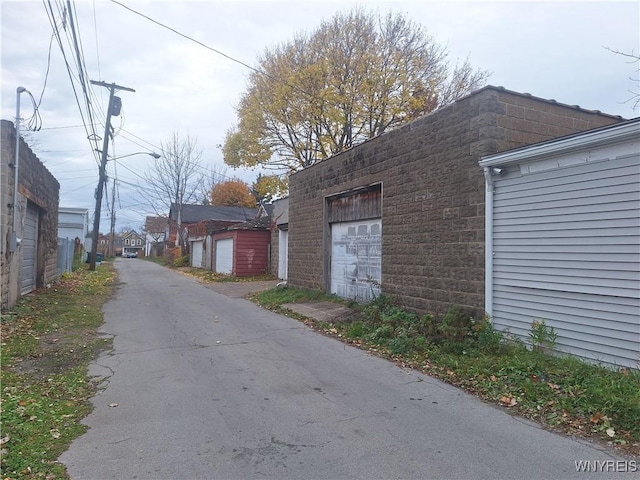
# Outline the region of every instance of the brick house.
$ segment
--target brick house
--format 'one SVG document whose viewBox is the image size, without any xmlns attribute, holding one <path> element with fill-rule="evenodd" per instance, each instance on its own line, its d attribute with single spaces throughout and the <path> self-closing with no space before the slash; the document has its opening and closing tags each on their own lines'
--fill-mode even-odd
<svg viewBox="0 0 640 480">
<path fill-rule="evenodd" d="M 47 284 L 57 277 L 57 237 L 58 227 L 59 183 L 32 151 L 23 139 L 19 139 L 19 159 L 16 167 L 16 131 L 13 123 L 7 120 L 0 120 L 0 302 L 0 309 L 4 311 L 11 308 L 21 296 Z M 18 168 L 17 185 L 14 178 Z"/>
<path fill-rule="evenodd" d="M 289 184 L 288 239 L 288 281 L 290 285 L 312 289 L 316 288 L 365 301 L 381 290 L 395 297 L 407 307 L 420 311 L 441 311 L 455 304 L 471 308 L 480 315 L 484 310 L 484 225 L 485 187 L 483 171 L 477 163 L 484 156 L 569 134 L 620 122 L 622 118 L 510 91 L 500 87 L 487 86 L 437 111 L 361 144 L 290 176 Z"/>
</svg>

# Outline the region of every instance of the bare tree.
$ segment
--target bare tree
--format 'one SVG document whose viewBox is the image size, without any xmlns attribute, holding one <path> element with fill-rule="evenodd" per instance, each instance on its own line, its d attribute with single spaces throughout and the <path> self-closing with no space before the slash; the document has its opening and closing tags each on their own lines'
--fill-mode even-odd
<svg viewBox="0 0 640 480">
<path fill-rule="evenodd" d="M 182 222 L 182 210 L 184 205 L 196 201 L 203 182 L 202 168 L 200 164 L 202 153 L 197 147 L 197 140 L 189 134 L 182 136 L 176 131 L 168 142 L 161 144 L 161 158 L 154 160 L 153 168 L 143 175 L 148 186 L 144 193 L 156 212 L 160 217 L 173 208 L 176 216 L 177 230 L 176 244 L 184 248 L 185 242 L 181 226 Z"/>
<path fill-rule="evenodd" d="M 613 53 L 626 58 L 628 64 L 636 64 L 637 66 L 635 70 L 636 77 L 628 77 L 636 86 L 635 90 L 629 90 L 629 94 L 633 95 L 622 103 L 626 103 L 633 102 L 632 110 L 638 110 L 640 107 L 640 55 L 632 51 L 629 53 L 616 50 L 604 46 L 605 49 Z"/>
<path fill-rule="evenodd" d="M 204 175 L 200 192 L 199 193 L 199 202 L 203 205 L 211 205 L 211 193 L 215 186 L 225 182 L 230 179 L 227 174 L 227 168 L 220 169 L 214 165 L 205 177 Z"/>
</svg>

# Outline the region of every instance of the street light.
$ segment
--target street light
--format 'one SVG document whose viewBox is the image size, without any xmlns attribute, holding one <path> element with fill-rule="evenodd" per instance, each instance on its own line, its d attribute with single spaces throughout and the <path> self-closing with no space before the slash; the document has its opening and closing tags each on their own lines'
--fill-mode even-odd
<svg viewBox="0 0 640 480">
<path fill-rule="evenodd" d="M 96 207 L 94 215 L 94 226 L 92 234 L 92 245 L 89 262 L 90 264 L 90 270 L 95 270 L 95 264 L 97 256 L 100 216 L 102 195 L 102 188 L 107 179 L 105 169 L 108 160 L 116 160 L 136 155 L 149 155 L 158 160 L 161 156 L 154 152 L 135 152 L 118 157 L 108 158 L 104 150 L 94 149 L 102 155 L 103 160 L 100 167 L 100 178 L 96 195 Z M 112 247 L 114 238 L 115 218 L 115 214 L 113 205 L 114 203 L 112 200 L 112 213 L 110 239 L 110 250 Z M 113 189 L 115 195 L 115 181 Z"/>
<path fill-rule="evenodd" d="M 136 155 L 148 155 L 154 158 L 154 159 L 158 159 L 162 156 L 154 152 L 135 152 L 133 153 L 132 153 L 117 157 L 113 158 L 108 158 L 107 156 L 107 161 L 113 160 L 117 160 L 128 157 Z M 103 152 L 99 149 L 95 149 L 96 152 L 101 153 Z"/>
</svg>

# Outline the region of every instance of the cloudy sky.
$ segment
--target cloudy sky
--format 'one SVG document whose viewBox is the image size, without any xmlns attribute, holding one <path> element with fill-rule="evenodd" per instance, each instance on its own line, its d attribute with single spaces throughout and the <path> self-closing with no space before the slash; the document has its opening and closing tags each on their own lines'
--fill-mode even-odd
<svg viewBox="0 0 640 480">
<path fill-rule="evenodd" d="M 627 118 L 640 116 L 628 100 L 637 89 L 638 66 L 604 48 L 638 54 L 640 50 L 640 9 L 638 1 L 569 2 L 403 1 L 239 1 L 158 1 L 118 0 L 123 4 L 211 48 L 206 48 L 108 0 L 70 1 L 83 60 L 90 79 L 135 88 L 135 92 L 119 92 L 123 102 L 122 115 L 112 120 L 117 133 L 109 152 L 115 158 L 139 152 L 159 152 L 175 131 L 194 136 L 202 153 L 203 169 L 225 171 L 220 148 L 226 131 L 236 123 L 235 107 L 245 88 L 249 69 L 223 55 L 253 66 L 264 49 L 292 39 L 296 33 L 313 31 L 322 20 L 359 5 L 385 14 L 389 10 L 402 12 L 423 26 L 441 44 L 447 47 L 451 61 L 469 59 L 473 66 L 490 71 L 489 84 Z M 78 71 L 70 42 L 67 0 L 23 1 L 0 0 L 1 36 L 1 119 L 15 119 L 17 86 L 29 90 L 40 104 L 41 130 L 27 136 L 35 152 L 60 183 L 60 206 L 87 208 L 93 216 L 98 168 L 79 110 L 65 62 L 69 63 L 76 89 Z M 144 187 L 141 176 L 152 160 L 148 155 L 132 155 L 109 164 L 108 176 L 118 178 L 116 202 L 117 231 L 124 227 L 140 228 L 146 215 L 156 214 L 139 193 Z M 108 90 L 94 85 L 92 95 L 97 133 L 103 137 Z M 112 187 L 108 185 L 108 203 L 103 201 L 101 231 L 108 232 Z M 227 169 L 225 173 L 252 183 L 257 171 Z M 21 117 L 28 118 L 34 113 L 28 94 L 20 95 Z M 52 42 L 51 16 L 63 33 L 64 56 L 56 39 Z"/>
</svg>

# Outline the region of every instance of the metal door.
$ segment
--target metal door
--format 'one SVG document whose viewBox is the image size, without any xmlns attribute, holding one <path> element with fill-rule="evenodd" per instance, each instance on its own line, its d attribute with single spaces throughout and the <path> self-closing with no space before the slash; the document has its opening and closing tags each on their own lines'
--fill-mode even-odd
<svg viewBox="0 0 640 480">
<path fill-rule="evenodd" d="M 37 265 L 37 249 L 38 227 L 38 211 L 37 207 L 27 204 L 21 249 L 22 253 L 21 284 L 21 294 L 24 295 L 29 293 L 36 288 Z"/>
<path fill-rule="evenodd" d="M 381 272 L 381 218 L 360 221 L 335 223 L 331 225 L 332 242 L 331 263 L 331 292 L 341 297 L 366 302 L 380 294 Z"/>
</svg>

